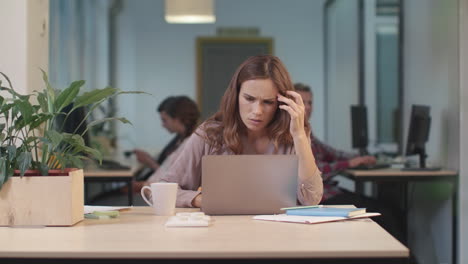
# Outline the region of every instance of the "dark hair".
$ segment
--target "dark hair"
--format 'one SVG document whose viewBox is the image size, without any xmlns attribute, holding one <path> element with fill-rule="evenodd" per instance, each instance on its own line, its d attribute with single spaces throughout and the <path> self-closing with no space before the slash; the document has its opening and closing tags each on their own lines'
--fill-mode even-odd
<svg viewBox="0 0 468 264">
<path fill-rule="evenodd" d="M 220 150 L 224 144 L 236 154 L 241 154 L 243 150 L 240 135 L 245 134 L 247 129 L 241 119 L 239 112 L 238 99 L 241 85 L 246 81 L 257 79 L 270 79 L 274 84 L 280 94 L 287 97 L 286 91 L 294 89 L 290 76 L 284 65 L 279 58 L 269 55 L 254 56 L 249 58 L 240 65 L 234 74 L 221 100 L 220 108 L 216 114 L 209 118 L 203 128 L 206 133 L 206 138 L 211 146 L 213 146 L 216 150 Z M 290 117 L 288 113 L 278 108 L 272 120 L 268 126 L 268 135 L 272 140 L 277 151 L 279 145 L 293 145 L 293 140 L 289 131 Z M 308 123 L 305 121 L 306 131 L 310 131 Z"/>
<path fill-rule="evenodd" d="M 200 113 L 196 104 L 193 100 L 186 96 L 171 96 L 162 101 L 158 107 L 157 110 L 159 113 L 164 112 L 172 118 L 179 119 L 186 128 L 185 134 L 183 136 L 184 138 L 189 136 L 195 129 L 198 123 L 198 120 L 200 116 Z"/>
<path fill-rule="evenodd" d="M 304 92 L 308 92 L 312 93 L 312 92 L 309 86 L 302 83 L 295 83 L 294 86 L 295 90 L 298 91 Z"/>
</svg>

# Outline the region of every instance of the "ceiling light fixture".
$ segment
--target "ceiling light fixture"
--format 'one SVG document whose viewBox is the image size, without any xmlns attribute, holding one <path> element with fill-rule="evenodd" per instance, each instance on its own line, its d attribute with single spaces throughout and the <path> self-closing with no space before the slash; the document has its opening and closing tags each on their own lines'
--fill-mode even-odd
<svg viewBox="0 0 468 264">
<path fill-rule="evenodd" d="M 165 0 L 165 19 L 167 23 L 186 23 L 190 24 L 205 23 L 214 23 L 216 20 L 214 13 L 214 0 Z"/>
</svg>

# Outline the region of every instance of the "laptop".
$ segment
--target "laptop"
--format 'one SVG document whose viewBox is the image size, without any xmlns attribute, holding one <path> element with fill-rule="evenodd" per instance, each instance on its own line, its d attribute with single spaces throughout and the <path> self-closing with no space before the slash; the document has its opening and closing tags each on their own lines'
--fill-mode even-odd
<svg viewBox="0 0 468 264">
<path fill-rule="evenodd" d="M 202 157 L 202 188 L 203 192 L 202 205 L 201 209 L 204 213 L 212 215 L 247 215 L 270 214 L 285 213 L 279 208 L 295 206 L 297 203 L 298 160 L 296 155 L 210 155 Z"/>
</svg>

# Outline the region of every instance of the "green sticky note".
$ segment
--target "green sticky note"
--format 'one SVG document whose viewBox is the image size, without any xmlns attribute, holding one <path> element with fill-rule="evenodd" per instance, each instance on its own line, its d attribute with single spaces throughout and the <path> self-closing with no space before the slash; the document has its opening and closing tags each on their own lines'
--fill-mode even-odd
<svg viewBox="0 0 468 264">
<path fill-rule="evenodd" d="M 120 211 L 94 211 L 93 214 L 97 216 L 107 216 L 113 218 L 114 218 L 118 217 L 120 213 L 118 212 Z"/>
<path fill-rule="evenodd" d="M 102 215 L 101 216 L 93 214 L 94 213 L 88 213 L 90 214 L 85 214 L 84 217 L 88 219 L 108 219 L 112 218 L 110 216 Z"/>
</svg>

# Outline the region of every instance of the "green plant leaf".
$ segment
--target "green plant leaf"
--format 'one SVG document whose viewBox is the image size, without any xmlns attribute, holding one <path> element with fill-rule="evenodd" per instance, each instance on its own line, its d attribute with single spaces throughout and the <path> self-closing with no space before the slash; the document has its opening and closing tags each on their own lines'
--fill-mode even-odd
<svg viewBox="0 0 468 264">
<path fill-rule="evenodd" d="M 5 141 L 9 140 L 13 140 L 14 138 L 14 136 L 12 134 L 15 129 L 13 126 L 11 126 L 7 129 L 6 133 L 4 141 L 5 139 Z"/>
<path fill-rule="evenodd" d="M 23 129 L 27 124 L 25 121 L 23 116 L 20 116 L 15 119 L 13 119 L 13 127 L 9 127 L 13 130 L 14 130 L 18 131 Z M 11 134 L 13 133 L 8 132 Z"/>
<path fill-rule="evenodd" d="M 48 130 L 47 132 L 46 130 L 45 136 L 48 140 L 49 139 L 52 144 L 52 148 L 54 148 L 56 147 L 63 141 L 64 137 L 62 134 L 54 130 Z"/>
<path fill-rule="evenodd" d="M 71 84 L 68 88 L 64 90 L 57 96 L 57 100 L 55 102 L 55 108 L 57 112 L 60 112 L 63 108 L 71 103 L 75 98 L 79 92 L 81 87 L 84 85 L 85 81 L 81 80 L 80 81 L 76 81 Z"/>
<path fill-rule="evenodd" d="M 117 120 L 125 124 L 133 124 L 130 121 L 123 117 L 109 117 L 107 118 L 103 118 L 99 120 L 96 120 L 91 122 L 87 125 L 88 129 L 94 126 L 98 125 L 102 123 L 107 122 L 114 120 Z"/>
<path fill-rule="evenodd" d="M 103 157 L 101 152 L 100 151 L 93 148 L 88 147 L 84 145 L 82 150 L 87 153 L 94 157 L 96 159 L 100 161 L 98 162 L 101 162 Z"/>
<path fill-rule="evenodd" d="M 43 93 L 38 93 L 37 98 L 38 101 L 40 106 L 43 113 L 48 113 L 49 107 L 48 109 L 48 104 L 46 95 Z"/>
<path fill-rule="evenodd" d="M 15 145 L 10 145 L 6 147 L 6 148 L 8 155 L 8 160 L 13 160 L 16 156 L 17 149 Z"/>
<path fill-rule="evenodd" d="M 76 156 L 74 156 L 74 155 L 70 157 L 70 166 L 76 168 L 83 168 L 83 163 L 80 157 Z"/>
<path fill-rule="evenodd" d="M 20 176 L 24 176 L 25 172 L 30 168 L 32 161 L 32 156 L 31 152 L 21 152 L 18 158 L 18 164 L 20 172 Z"/>
<path fill-rule="evenodd" d="M 46 84 L 46 91 L 47 99 L 46 99 L 48 111 L 50 113 L 54 113 L 55 111 L 53 102 L 55 101 L 55 91 L 50 84 L 48 80 L 48 77 L 45 71 L 41 69 L 43 76 L 44 83 Z"/>
<path fill-rule="evenodd" d="M 7 179 L 6 160 L 6 157 L 1 157 L 0 160 L 0 190 L 2 186 L 6 181 Z"/>
<path fill-rule="evenodd" d="M 20 116 L 15 119 L 13 119 L 13 126 L 11 126 L 9 130 L 9 134 L 12 134 L 12 131 L 15 130 L 19 131 L 19 130 L 23 129 L 25 124 L 23 116 Z"/>
<path fill-rule="evenodd" d="M 120 91 L 116 94 L 142 94 L 151 95 L 153 94 L 142 91 Z"/>
<path fill-rule="evenodd" d="M 33 136 L 28 136 L 25 140 L 24 138 L 23 145 L 31 145 L 29 144 L 33 143 L 39 139 L 39 137 Z"/>
<path fill-rule="evenodd" d="M 6 87 L 2 87 L 4 86 L 0 87 L 0 91 L 5 91 L 12 95 L 13 98 L 18 98 L 23 99 L 27 96 L 19 94 L 17 92 L 10 88 Z"/>
<path fill-rule="evenodd" d="M 15 103 L 24 120 L 25 123 L 29 123 L 31 121 L 34 110 L 32 106 L 28 101 L 20 100 L 15 100 Z"/>
<path fill-rule="evenodd" d="M 34 113 L 39 113 L 39 110 L 42 108 L 38 105 L 32 105 L 32 106 Z"/>
<path fill-rule="evenodd" d="M 0 160 L 0 191 L 2 187 L 8 180 L 13 174 L 13 170 L 8 168 L 7 163 L 8 165 L 8 161 L 6 157 L 1 157 Z"/>
<path fill-rule="evenodd" d="M 103 99 L 108 98 L 115 94 L 118 90 L 115 88 L 109 87 L 105 87 L 107 88 L 100 89 L 96 89 L 89 92 L 87 92 L 77 98 L 76 97 L 74 108 L 75 109 L 79 107 L 86 106 L 100 101 Z"/>
<path fill-rule="evenodd" d="M 5 114 L 6 119 L 8 119 L 9 115 L 9 113 L 10 109 L 14 107 L 16 105 L 12 104 L 5 104 L 7 105 L 3 105 L 0 111 L 1 112 Z"/>
<path fill-rule="evenodd" d="M 12 104 L 14 105 L 11 108 L 11 116 L 12 120 L 16 118 L 17 117 L 18 117 L 19 112 L 20 114 L 19 108 L 16 104 Z"/>
<path fill-rule="evenodd" d="M 0 72 L 0 76 L 1 74 L 7 81 L 10 87 L 12 87 L 11 81 L 10 80 L 8 76 L 2 72 Z"/>
<path fill-rule="evenodd" d="M 39 172 L 40 172 L 42 176 L 46 176 L 48 175 L 49 167 L 48 168 L 47 164 L 41 163 L 40 162 L 38 166 Z"/>
<path fill-rule="evenodd" d="M 82 135 L 67 133 L 62 133 L 63 141 L 63 142 L 71 145 L 72 147 L 83 146 L 85 145 L 84 139 L 80 136 Z"/>
<path fill-rule="evenodd" d="M 34 119 L 30 124 L 30 129 L 34 129 L 40 126 L 40 125 L 53 118 L 53 115 L 51 114 L 46 114 L 40 113 L 42 114 L 36 115 Z"/>
<path fill-rule="evenodd" d="M 21 97 L 21 95 L 15 92 L 13 88 L 12 84 L 8 76 L 2 72 L 0 72 L 0 76 L 1 74 L 7 81 L 10 88 L 4 87 L 0 87 L 0 90 L 6 90 L 15 97 Z"/>
</svg>

